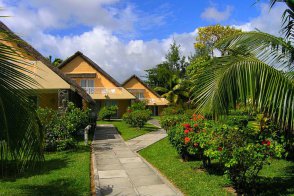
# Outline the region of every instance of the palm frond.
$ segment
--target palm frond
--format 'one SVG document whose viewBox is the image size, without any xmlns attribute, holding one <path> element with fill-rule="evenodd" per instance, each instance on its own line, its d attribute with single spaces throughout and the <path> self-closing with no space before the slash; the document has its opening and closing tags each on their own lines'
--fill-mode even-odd
<svg viewBox="0 0 294 196">
<path fill-rule="evenodd" d="M 285 129 L 293 130 L 294 120 L 294 116 L 293 112 L 294 106 L 294 87 L 293 80 L 289 79 L 282 71 L 279 71 L 254 57 L 247 57 L 234 55 L 215 58 L 211 61 L 205 72 L 197 79 L 194 78 L 194 82 L 198 81 L 197 89 L 194 93 L 193 101 L 197 104 L 197 110 L 202 112 L 204 108 L 209 108 L 216 117 L 223 114 L 227 114 L 229 108 L 235 107 L 237 103 L 241 101 L 248 105 L 249 101 L 258 111 L 263 112 L 267 114 Z"/>
<path fill-rule="evenodd" d="M 217 43 L 216 47 L 224 53 L 235 53 L 236 50 L 240 54 L 252 54 L 262 61 L 278 69 L 283 70 L 293 70 L 294 68 L 293 64 L 294 60 L 294 47 L 290 43 L 285 41 L 283 38 L 279 38 L 269 34 L 263 32 L 255 31 L 250 32 L 243 32 L 239 34 L 228 37 Z"/>
<path fill-rule="evenodd" d="M 35 165 L 35 163 L 44 159 L 42 150 L 43 138 L 43 133 L 34 109 L 28 97 L 36 94 L 32 87 L 38 87 L 38 83 L 29 76 L 35 74 L 29 69 L 31 65 L 28 62 L 24 61 L 19 51 L 7 45 L 0 43 L 0 175 L 8 175 L 7 172 L 13 170 L 18 171 L 22 171 L 27 168 Z"/>
</svg>

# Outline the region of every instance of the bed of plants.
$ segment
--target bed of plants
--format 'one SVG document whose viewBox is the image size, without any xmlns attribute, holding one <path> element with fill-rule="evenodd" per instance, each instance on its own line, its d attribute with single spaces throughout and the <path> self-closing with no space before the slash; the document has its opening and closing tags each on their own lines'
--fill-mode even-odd
<svg viewBox="0 0 294 196">
<path fill-rule="evenodd" d="M 258 175 L 264 166 L 270 164 L 270 160 L 284 158 L 287 154 L 285 150 L 286 145 L 284 133 L 269 120 L 265 119 L 263 124 L 258 129 L 254 129 L 248 126 L 248 120 L 253 120 L 247 115 L 235 115 L 231 116 L 224 121 L 218 122 L 206 119 L 204 116 L 195 114 L 189 118 L 187 113 L 178 115 L 169 115 L 161 117 L 161 124 L 168 132 L 168 136 L 169 140 L 183 160 L 187 161 L 192 160 L 201 160 L 203 168 L 207 170 L 216 169 L 227 176 L 236 190 L 241 193 L 251 193 L 255 189 L 259 179 Z"/>
</svg>

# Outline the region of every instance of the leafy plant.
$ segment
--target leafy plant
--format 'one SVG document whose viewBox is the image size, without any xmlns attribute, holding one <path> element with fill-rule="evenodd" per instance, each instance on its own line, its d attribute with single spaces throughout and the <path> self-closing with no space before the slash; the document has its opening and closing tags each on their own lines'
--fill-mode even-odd
<svg viewBox="0 0 294 196">
<path fill-rule="evenodd" d="M 100 119 L 104 120 L 105 119 L 110 120 L 112 116 L 113 116 L 117 113 L 118 107 L 119 106 L 114 105 L 112 106 L 105 106 L 100 110 L 98 115 Z"/>
<path fill-rule="evenodd" d="M 151 118 L 152 112 L 149 110 L 137 110 L 133 111 L 129 111 L 123 115 L 123 120 L 128 124 L 129 124 L 134 127 L 143 128 L 147 121 Z"/>
</svg>

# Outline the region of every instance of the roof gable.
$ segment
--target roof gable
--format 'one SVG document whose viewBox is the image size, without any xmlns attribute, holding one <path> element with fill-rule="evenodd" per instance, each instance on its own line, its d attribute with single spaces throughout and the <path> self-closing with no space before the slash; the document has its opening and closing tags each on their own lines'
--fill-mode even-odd
<svg viewBox="0 0 294 196">
<path fill-rule="evenodd" d="M 150 87 L 136 75 L 132 75 L 132 76 L 128 78 L 125 82 L 123 82 L 122 86 L 124 86 L 133 79 L 137 80 L 139 83 L 140 83 L 147 89 L 152 93 L 159 98 L 161 98 L 161 96 Z"/>
<path fill-rule="evenodd" d="M 75 54 L 68 58 L 61 64 L 57 67 L 60 69 L 61 69 L 66 66 L 72 61 L 76 58 L 79 57 L 80 57 L 84 60 L 97 71 L 101 74 L 112 83 L 116 86 L 119 87 L 121 87 L 121 84 L 118 82 L 112 77 L 107 73 L 98 65 L 88 57 L 81 52 L 79 51 L 78 50 Z"/>
<path fill-rule="evenodd" d="M 81 88 L 78 84 L 73 81 L 68 77 L 63 74 L 58 68 L 53 66 L 49 61 L 47 58 L 46 58 L 35 49 L 29 44 L 18 36 L 11 30 L 1 21 L 0 22 L 0 31 L 3 31 L 7 33 L 15 40 L 19 40 L 19 42 L 17 42 L 17 46 L 23 50 L 29 55 L 33 57 L 36 61 L 40 61 L 41 62 L 51 70 L 54 72 L 61 78 L 69 84 L 73 86 L 76 90 L 78 94 L 88 102 L 90 103 L 94 103 L 93 99 L 87 94 L 85 90 Z"/>
</svg>

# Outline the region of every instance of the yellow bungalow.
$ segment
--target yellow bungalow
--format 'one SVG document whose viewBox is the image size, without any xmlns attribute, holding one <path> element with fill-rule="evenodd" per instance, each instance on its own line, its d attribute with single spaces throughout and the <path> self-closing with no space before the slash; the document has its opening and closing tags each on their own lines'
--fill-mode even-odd
<svg viewBox="0 0 294 196">
<path fill-rule="evenodd" d="M 159 114 L 163 111 L 161 110 L 169 104 L 169 102 L 164 98 L 163 98 L 159 95 L 151 88 L 138 77 L 135 75 L 133 75 L 122 84 L 123 87 L 125 88 L 135 96 L 136 96 L 136 98 L 140 100 L 144 100 L 148 103 L 147 104 L 152 111 L 154 116 L 160 115 Z"/>
<path fill-rule="evenodd" d="M 120 118 L 126 112 L 127 108 L 136 97 L 124 88 L 113 78 L 107 73 L 99 66 L 89 58 L 79 51 L 64 61 L 59 67 L 61 71 L 69 77 L 74 80 L 95 100 L 96 104 L 96 111 L 105 106 L 116 105 L 118 106 L 118 110 L 115 117 Z"/>
<path fill-rule="evenodd" d="M 30 45 L 19 37 L 7 27 L 4 23 L 0 21 L 0 32 L 2 32 L 2 37 L 8 34 L 9 40 L 1 39 L 1 43 L 9 46 L 16 49 L 20 54 L 20 58 L 29 65 L 22 65 L 34 73 L 29 75 L 36 80 L 39 84 L 38 86 L 34 86 L 35 92 L 32 96 L 32 98 L 38 106 L 42 107 L 46 107 L 54 109 L 63 108 L 65 105 L 66 101 L 71 101 L 75 103 L 78 107 L 86 106 L 84 107 L 91 106 L 95 104 L 92 98 L 81 87 L 66 76 L 57 68 L 52 65 L 49 60 L 44 57 L 36 50 Z"/>
</svg>

